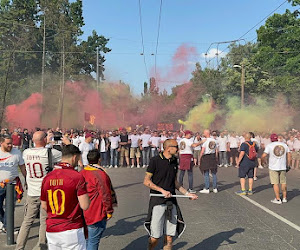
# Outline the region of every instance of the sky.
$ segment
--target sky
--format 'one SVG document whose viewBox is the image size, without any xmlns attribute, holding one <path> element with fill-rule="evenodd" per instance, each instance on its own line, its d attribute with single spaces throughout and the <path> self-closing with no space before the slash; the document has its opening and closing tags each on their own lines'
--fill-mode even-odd
<svg viewBox="0 0 300 250">
<path fill-rule="evenodd" d="M 149 82 L 149 77 L 155 75 L 155 57 L 156 59 L 156 72 L 164 76 L 162 82 L 162 87 L 168 90 L 173 86 L 188 81 L 194 68 L 195 62 L 200 62 L 202 66 L 206 67 L 205 53 L 213 57 L 217 49 L 215 42 L 228 41 L 238 39 L 267 16 L 279 6 L 284 3 L 275 13 L 284 13 L 287 8 L 292 9 L 291 5 L 283 0 L 162 0 L 160 29 L 158 29 L 160 6 L 161 0 L 140 0 L 142 25 L 140 25 L 139 0 L 83 0 L 83 15 L 85 24 L 83 28 L 84 34 L 81 39 L 85 39 L 91 34 L 92 30 L 96 30 L 98 34 L 110 39 L 107 46 L 113 50 L 106 55 L 105 70 L 104 74 L 106 81 L 117 81 L 122 80 L 130 85 L 135 94 L 143 93 L 144 81 Z M 174 54 L 187 47 L 189 56 L 185 59 L 189 69 L 180 75 L 173 74 L 171 69 L 174 65 Z M 248 41 L 255 41 L 256 35 L 256 29 L 265 23 L 263 22 L 242 38 Z M 219 50 L 226 54 L 227 43 L 219 46 Z M 140 54 L 143 52 L 142 37 L 144 42 L 144 56 Z M 215 66 L 216 58 L 209 63 Z M 140 35 L 142 27 L 143 36 Z M 158 30 L 159 36 L 157 44 Z M 239 42 L 243 44 L 244 40 Z"/>
</svg>

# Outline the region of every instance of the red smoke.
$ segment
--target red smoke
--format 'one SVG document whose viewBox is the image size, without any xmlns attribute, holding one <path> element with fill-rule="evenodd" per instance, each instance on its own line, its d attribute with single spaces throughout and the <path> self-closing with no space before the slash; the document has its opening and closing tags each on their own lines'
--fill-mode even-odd
<svg viewBox="0 0 300 250">
<path fill-rule="evenodd" d="M 170 67 L 156 69 L 156 73 L 154 67 L 151 71 L 151 75 L 153 75 L 158 83 L 159 87 L 164 87 L 173 83 L 183 83 L 188 81 L 191 73 L 194 66 L 193 63 L 197 58 L 198 53 L 196 47 L 191 47 L 183 43 L 176 51 L 172 59 Z"/>
<path fill-rule="evenodd" d="M 42 108 L 42 95 L 39 93 L 34 93 L 27 99 L 21 103 L 7 106 L 5 114 L 6 116 L 6 120 L 9 124 L 10 128 L 23 127 L 21 128 L 33 129 L 40 126 L 41 125 L 40 116 L 41 118 Z"/>
</svg>

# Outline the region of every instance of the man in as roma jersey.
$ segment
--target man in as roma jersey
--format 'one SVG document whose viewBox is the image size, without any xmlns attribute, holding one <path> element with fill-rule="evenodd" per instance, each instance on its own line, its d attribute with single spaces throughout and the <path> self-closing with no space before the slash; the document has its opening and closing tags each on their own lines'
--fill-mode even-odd
<svg viewBox="0 0 300 250">
<path fill-rule="evenodd" d="M 42 184 L 41 195 L 41 200 L 42 208 L 47 211 L 46 230 L 46 234 L 49 250 L 54 249 L 76 249 L 81 250 L 86 249 L 86 244 L 84 234 L 84 222 L 82 210 L 87 210 L 89 206 L 90 202 L 87 192 L 84 179 L 74 168 L 77 164 L 80 158 L 81 153 L 77 147 L 73 145 L 67 145 L 62 148 L 62 161 L 54 166 L 54 170 L 45 177 Z"/>
</svg>

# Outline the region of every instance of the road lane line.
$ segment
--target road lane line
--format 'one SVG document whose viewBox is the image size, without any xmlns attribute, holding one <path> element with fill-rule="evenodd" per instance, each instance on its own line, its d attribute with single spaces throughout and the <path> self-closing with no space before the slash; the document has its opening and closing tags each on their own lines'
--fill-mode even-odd
<svg viewBox="0 0 300 250">
<path fill-rule="evenodd" d="M 240 196 L 251 203 L 256 206 L 260 208 L 269 214 L 273 216 L 281 221 L 285 223 L 291 227 L 295 229 L 300 232 L 300 227 L 297 225 L 288 220 L 274 212 L 258 203 L 255 201 L 246 196 Z"/>
</svg>

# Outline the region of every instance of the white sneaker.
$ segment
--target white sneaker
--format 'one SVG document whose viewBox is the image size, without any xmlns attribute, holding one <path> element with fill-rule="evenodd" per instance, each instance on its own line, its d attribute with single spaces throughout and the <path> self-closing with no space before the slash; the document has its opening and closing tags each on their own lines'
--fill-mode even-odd
<svg viewBox="0 0 300 250">
<path fill-rule="evenodd" d="M 282 201 L 282 203 L 287 203 L 287 198 L 283 198 Z"/>
<path fill-rule="evenodd" d="M 192 189 L 188 189 L 188 192 L 192 194 L 195 194 L 197 192 Z"/>
<path fill-rule="evenodd" d="M 118 168 L 117 164 L 116 166 L 115 164 L 114 168 Z"/>
<path fill-rule="evenodd" d="M 143 165 L 142 168 L 145 168 L 146 166 L 147 165 Z"/>
<path fill-rule="evenodd" d="M 136 166 L 132 165 L 131 164 L 131 168 L 134 168 Z"/>
<path fill-rule="evenodd" d="M 137 168 L 140 168 L 140 165 L 137 165 Z"/>
<path fill-rule="evenodd" d="M 223 165 L 221 164 L 219 164 L 218 167 L 223 167 Z"/>
<path fill-rule="evenodd" d="M 224 167 L 227 168 L 228 168 L 228 164 L 225 164 Z"/>
<path fill-rule="evenodd" d="M 216 188 L 214 188 L 213 191 L 214 193 L 218 193 L 218 189 Z"/>
<path fill-rule="evenodd" d="M 4 225 L 0 220 L 0 231 L 3 229 Z"/>
<path fill-rule="evenodd" d="M 281 200 L 277 200 L 275 197 L 273 200 L 271 200 L 272 203 L 277 204 L 282 204 L 282 201 Z"/>
<path fill-rule="evenodd" d="M 110 165 L 109 168 L 112 168 L 114 166 Z"/>
<path fill-rule="evenodd" d="M 208 189 L 202 189 L 204 190 L 200 190 L 199 193 L 205 194 L 209 194 L 210 190 Z"/>
<path fill-rule="evenodd" d="M 259 169 L 263 169 L 263 166 L 261 165 L 258 166 Z"/>
</svg>

